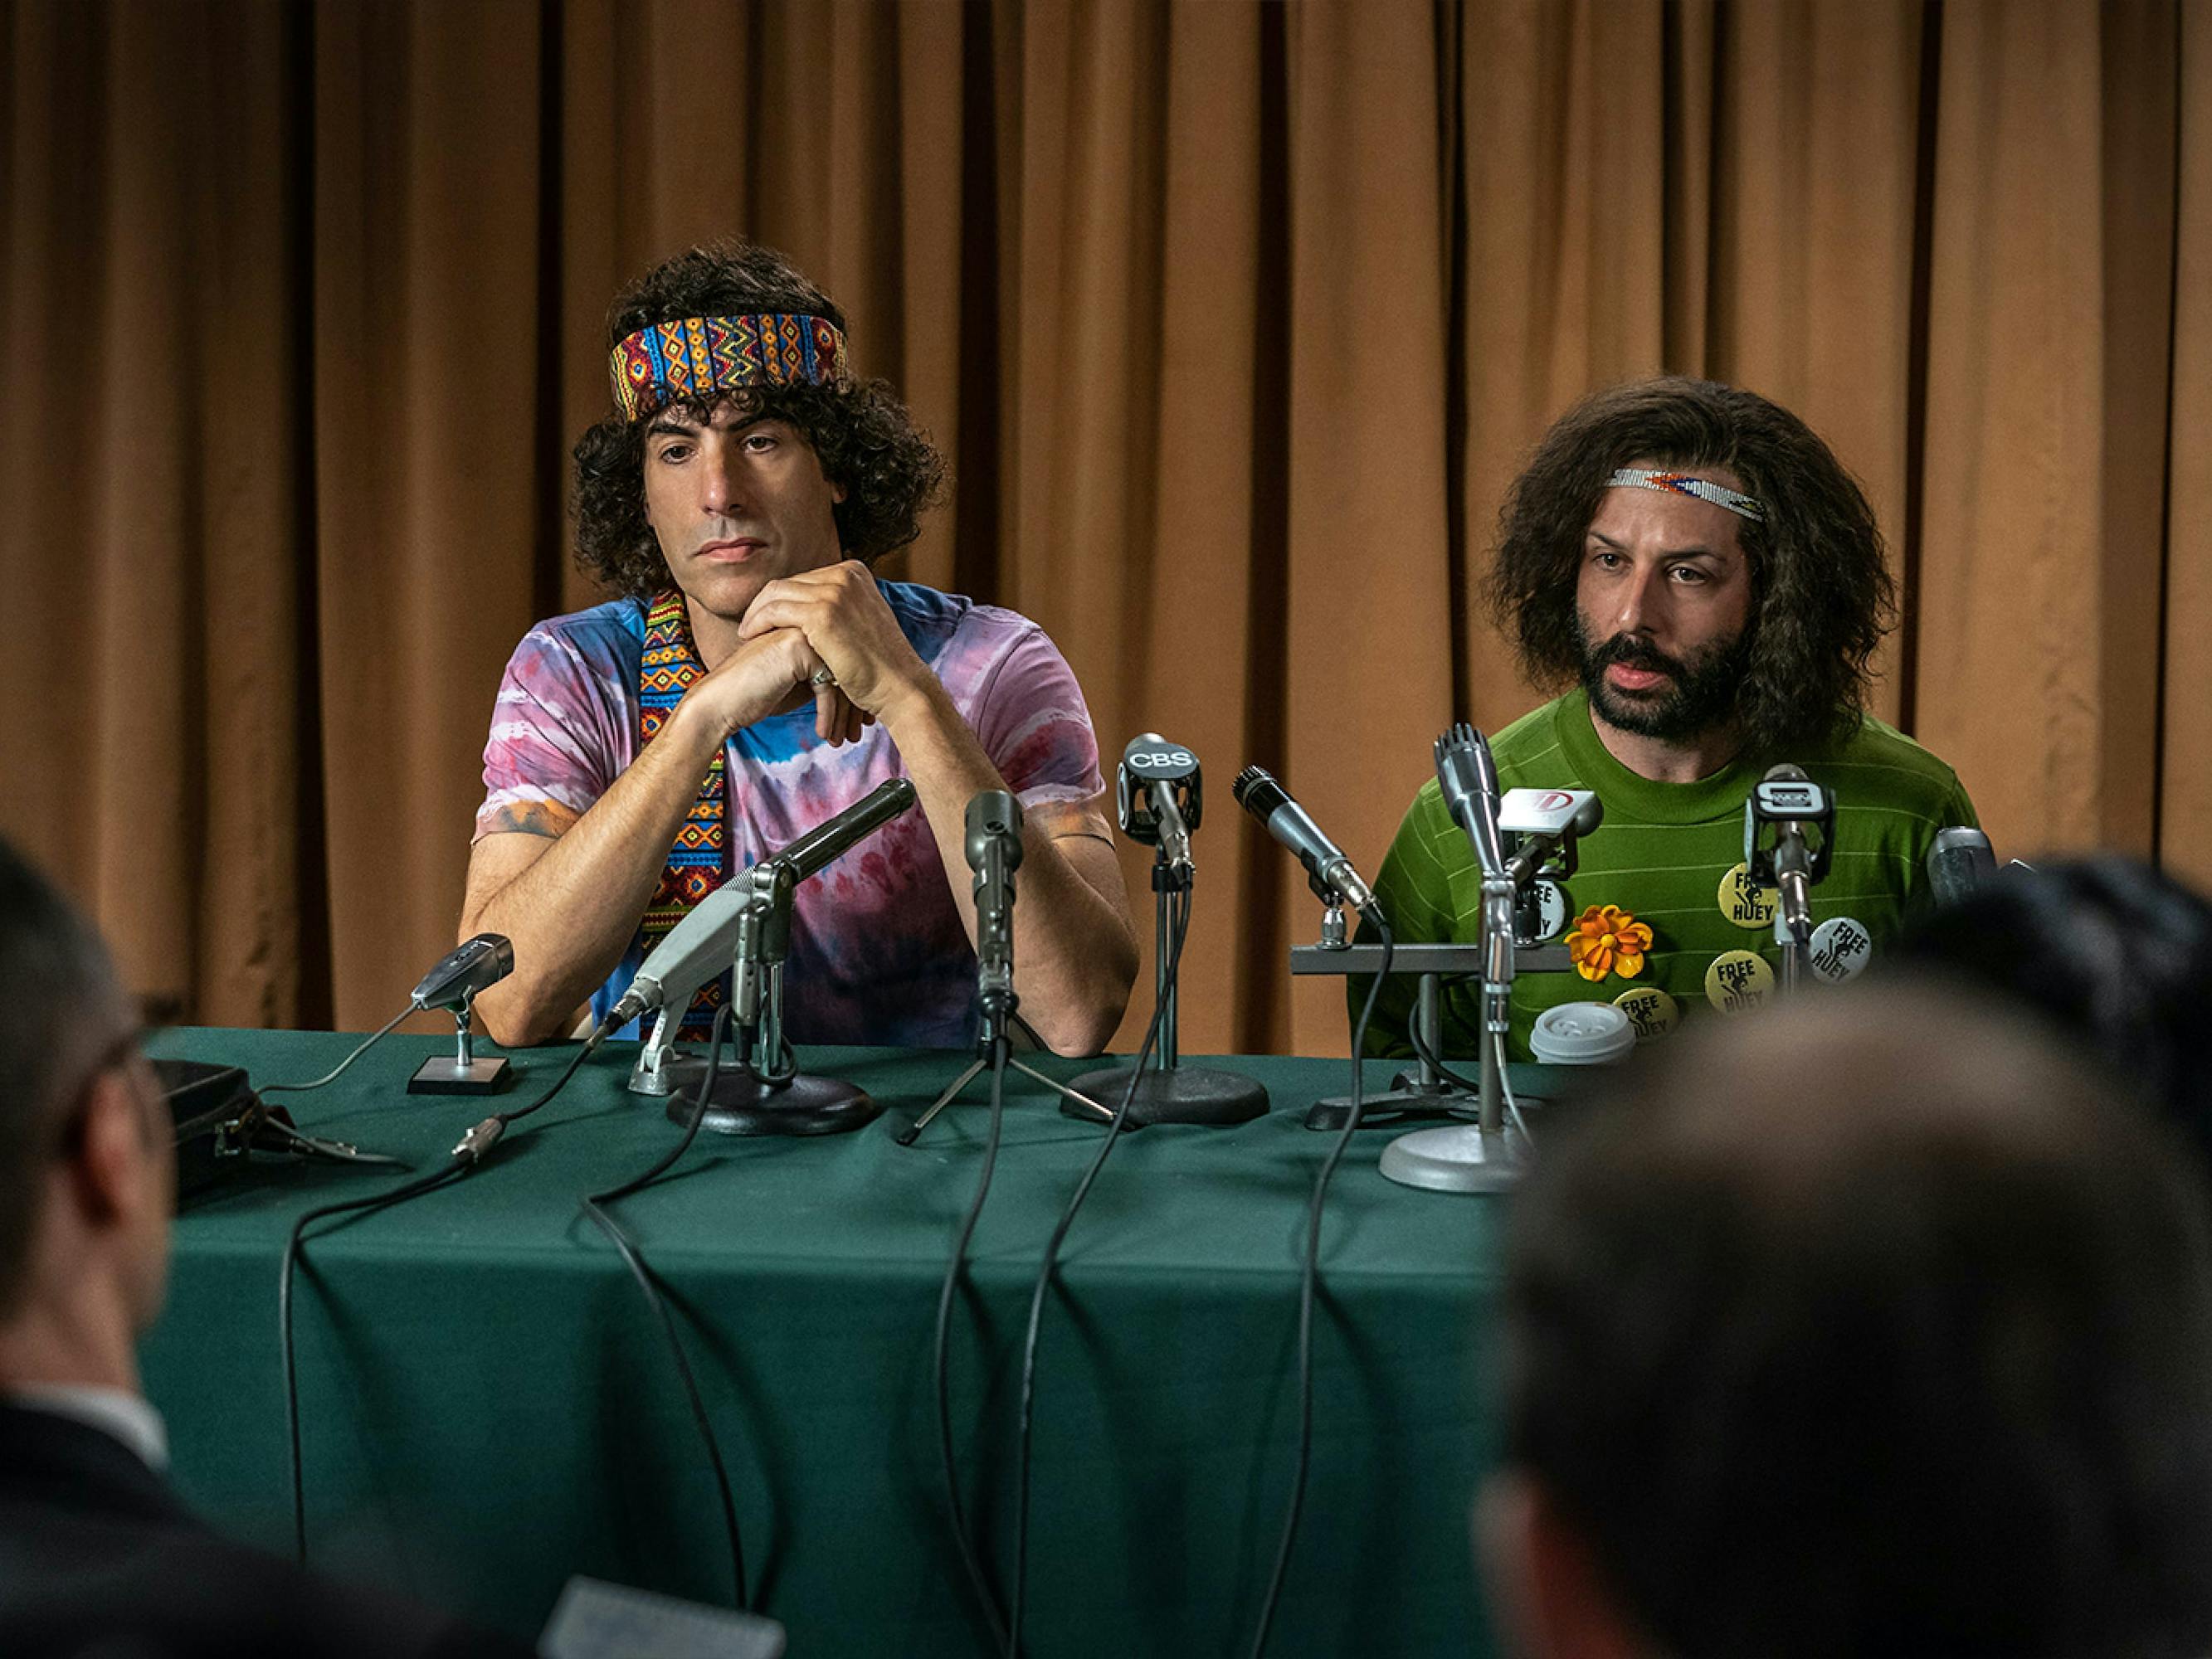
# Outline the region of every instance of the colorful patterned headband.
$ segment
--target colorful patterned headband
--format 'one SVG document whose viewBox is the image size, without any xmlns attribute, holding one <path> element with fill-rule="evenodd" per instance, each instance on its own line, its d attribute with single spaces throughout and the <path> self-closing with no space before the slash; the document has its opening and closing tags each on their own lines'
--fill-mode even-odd
<svg viewBox="0 0 2212 1659">
<path fill-rule="evenodd" d="M 1684 494 L 1702 499 L 1754 521 L 1764 520 L 1765 507 L 1758 499 L 1705 479 L 1676 472 L 1624 468 L 1616 471 L 1607 483 L 1607 487 L 1636 487 Z"/>
<path fill-rule="evenodd" d="M 845 346 L 842 333 L 829 319 L 801 313 L 681 319 L 648 326 L 625 337 L 611 352 L 613 398 L 627 420 L 674 399 L 772 384 L 834 384 L 845 374 Z"/>
</svg>

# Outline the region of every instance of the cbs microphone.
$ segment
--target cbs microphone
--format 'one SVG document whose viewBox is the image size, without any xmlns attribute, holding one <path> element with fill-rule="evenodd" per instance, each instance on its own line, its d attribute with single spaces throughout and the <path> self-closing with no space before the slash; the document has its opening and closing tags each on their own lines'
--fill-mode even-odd
<svg viewBox="0 0 2212 1659">
<path fill-rule="evenodd" d="M 1128 744 L 1115 774 L 1118 825 L 1133 842 L 1160 847 L 1166 864 L 1186 875 L 1192 870 L 1190 836 L 1200 825 L 1201 809 L 1200 763 L 1189 750 L 1149 732 Z"/>
</svg>

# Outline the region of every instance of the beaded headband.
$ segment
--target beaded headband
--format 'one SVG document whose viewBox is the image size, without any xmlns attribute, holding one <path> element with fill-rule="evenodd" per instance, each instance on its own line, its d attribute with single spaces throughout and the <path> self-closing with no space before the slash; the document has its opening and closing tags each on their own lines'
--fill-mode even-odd
<svg viewBox="0 0 2212 1659">
<path fill-rule="evenodd" d="M 845 344 L 842 331 L 826 318 L 803 313 L 680 319 L 647 326 L 625 337 L 610 353 L 614 399 L 627 420 L 674 399 L 770 384 L 832 384 L 844 377 Z"/>
<path fill-rule="evenodd" d="M 1683 494 L 1702 499 L 1754 521 L 1763 520 L 1765 512 L 1762 503 L 1752 496 L 1698 477 L 1668 471 L 1622 468 L 1613 472 L 1606 487 L 1635 487 Z"/>
</svg>

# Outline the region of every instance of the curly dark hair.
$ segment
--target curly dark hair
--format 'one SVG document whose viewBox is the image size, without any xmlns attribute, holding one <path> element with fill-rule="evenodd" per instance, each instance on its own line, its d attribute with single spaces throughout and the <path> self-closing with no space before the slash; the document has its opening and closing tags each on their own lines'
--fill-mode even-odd
<svg viewBox="0 0 2212 1659">
<path fill-rule="evenodd" d="M 1748 391 L 1685 378 L 1662 378 L 1605 390 L 1585 398 L 1550 428 L 1501 510 L 1499 548 L 1488 583 L 1488 602 L 1499 625 L 1516 640 L 1524 671 L 1540 687 L 1573 681 L 1583 666 L 1577 638 L 1577 580 L 1587 532 L 1612 472 L 1638 460 L 1684 471 L 1725 467 L 1765 506 L 1765 518 L 1739 526 L 1752 585 L 1752 611 L 1743 647 L 1747 663 L 1735 706 L 1748 754 L 1763 755 L 1841 738 L 1858 723 L 1871 686 L 1870 655 L 1895 618 L 1895 587 L 1886 564 L 1883 539 L 1863 491 L 1821 439 L 1790 411 Z"/>
<path fill-rule="evenodd" d="M 869 563 L 915 539 L 920 514 L 940 497 L 946 472 L 943 459 L 885 381 L 843 380 L 830 385 L 796 384 L 673 400 L 703 425 L 726 398 L 751 415 L 788 422 L 814 449 L 829 479 L 846 492 L 832 510 L 842 549 Z M 618 295 L 608 315 L 607 347 L 650 325 L 686 317 L 775 313 L 824 316 L 843 331 L 842 310 L 778 252 L 740 240 L 691 248 L 657 265 Z M 642 598 L 669 586 L 670 571 L 644 512 L 645 428 L 665 403 L 644 407 L 634 420 L 615 412 L 586 430 L 574 447 L 577 562 L 594 580 L 623 594 Z"/>
</svg>

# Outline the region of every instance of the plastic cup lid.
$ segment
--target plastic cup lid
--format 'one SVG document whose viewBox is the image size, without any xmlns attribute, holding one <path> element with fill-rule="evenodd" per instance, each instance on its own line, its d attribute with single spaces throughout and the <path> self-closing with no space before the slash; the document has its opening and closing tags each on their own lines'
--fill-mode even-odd
<svg viewBox="0 0 2212 1659">
<path fill-rule="evenodd" d="M 1557 1064 L 1605 1064 L 1625 1058 L 1635 1047 L 1635 1033 L 1625 1012 L 1605 1002 L 1583 1001 L 1565 1003 L 1546 1010 L 1535 1019 L 1530 1039 L 1531 1051 L 1540 1062 Z"/>
</svg>

